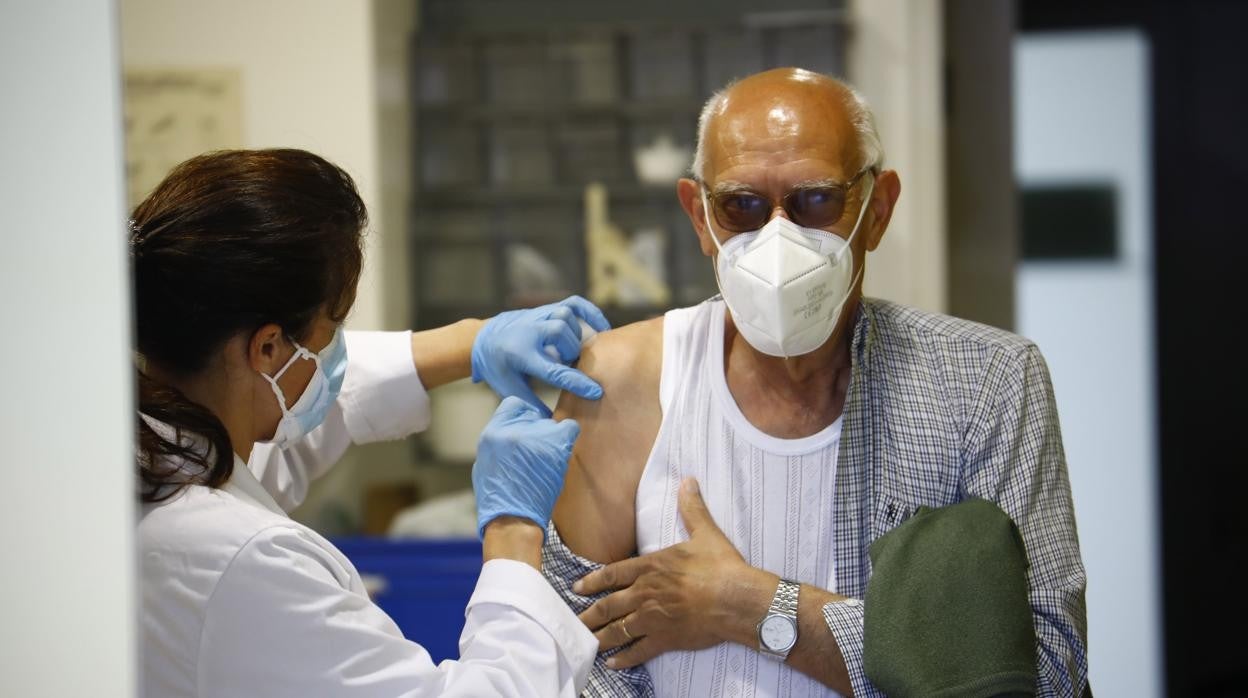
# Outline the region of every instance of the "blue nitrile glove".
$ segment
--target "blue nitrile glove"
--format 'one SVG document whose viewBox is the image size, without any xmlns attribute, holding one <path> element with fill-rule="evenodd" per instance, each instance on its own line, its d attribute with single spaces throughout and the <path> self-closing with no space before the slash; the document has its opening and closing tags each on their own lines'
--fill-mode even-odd
<svg viewBox="0 0 1248 698">
<path fill-rule="evenodd" d="M 479 535 L 483 536 L 486 525 L 497 517 L 506 515 L 528 518 L 545 531 L 558 495 L 562 488 L 573 445 L 580 432 L 580 426 L 573 420 L 556 421 L 542 416 L 536 408 L 518 397 L 511 396 L 504 399 L 481 434 L 471 477 L 476 498 Z"/>
<path fill-rule="evenodd" d="M 543 416 L 550 416 L 550 409 L 539 400 L 527 382 L 527 375 L 586 399 L 599 399 L 602 393 L 601 387 L 586 375 L 564 364 L 576 360 L 580 355 L 582 319 L 591 329 L 601 332 L 611 328 L 601 310 L 580 296 L 571 296 L 565 300 L 531 309 L 504 312 L 487 321 L 474 340 L 471 355 L 472 378 L 474 382 L 486 381 L 501 397 L 518 396 L 537 408 Z M 547 347 L 553 348 L 559 359 L 547 353 Z"/>
</svg>

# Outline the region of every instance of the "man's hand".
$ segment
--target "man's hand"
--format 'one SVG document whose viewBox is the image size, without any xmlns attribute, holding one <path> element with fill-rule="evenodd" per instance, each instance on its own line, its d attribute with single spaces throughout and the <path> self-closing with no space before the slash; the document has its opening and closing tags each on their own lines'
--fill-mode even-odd
<svg viewBox="0 0 1248 698">
<path fill-rule="evenodd" d="M 778 580 L 777 576 L 750 567 L 714 522 L 701 497 L 696 481 L 690 477 L 683 482 L 679 495 L 679 509 L 690 538 L 685 542 L 647 555 L 613 563 L 582 578 L 574 587 L 575 593 L 590 595 L 609 590 L 616 590 L 584 611 L 579 617 L 598 637 L 601 652 L 632 643 L 629 647 L 607 660 L 610 668 L 620 669 L 635 666 L 669 650 L 697 650 L 725 641 L 748 642 L 750 631 L 765 613 Z"/>
</svg>

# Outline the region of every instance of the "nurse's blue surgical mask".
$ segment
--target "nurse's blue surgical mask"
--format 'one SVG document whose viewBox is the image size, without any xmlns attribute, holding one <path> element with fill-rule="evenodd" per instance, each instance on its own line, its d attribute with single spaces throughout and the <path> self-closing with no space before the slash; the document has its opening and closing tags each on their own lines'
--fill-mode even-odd
<svg viewBox="0 0 1248 698">
<path fill-rule="evenodd" d="M 339 326 L 330 342 L 318 353 L 314 353 L 295 342 L 296 351 L 280 370 L 271 376 L 261 372 L 272 388 L 282 412 L 282 416 L 272 438 L 262 443 L 272 443 L 283 449 L 289 448 L 304 436 L 324 422 L 329 409 L 336 399 L 342 386 L 347 366 L 347 352 L 342 327 Z M 316 370 L 298 400 L 287 409 L 285 396 L 277 381 L 299 359 L 312 359 L 316 364 Z"/>
</svg>

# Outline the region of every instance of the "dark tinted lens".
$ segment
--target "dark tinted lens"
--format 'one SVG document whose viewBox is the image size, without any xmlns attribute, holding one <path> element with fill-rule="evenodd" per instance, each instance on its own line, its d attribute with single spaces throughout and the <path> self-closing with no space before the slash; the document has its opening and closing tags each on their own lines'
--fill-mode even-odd
<svg viewBox="0 0 1248 698">
<path fill-rule="evenodd" d="M 717 195 L 714 199 L 715 214 L 719 224 L 731 232 L 743 232 L 759 229 L 766 223 L 771 209 L 771 203 L 760 195 L 747 192 L 733 192 Z"/>
<path fill-rule="evenodd" d="M 804 227 L 817 228 L 826 228 L 836 223 L 843 213 L 845 201 L 844 189 L 836 187 L 810 187 L 792 191 L 786 197 L 785 208 L 795 223 Z"/>
</svg>

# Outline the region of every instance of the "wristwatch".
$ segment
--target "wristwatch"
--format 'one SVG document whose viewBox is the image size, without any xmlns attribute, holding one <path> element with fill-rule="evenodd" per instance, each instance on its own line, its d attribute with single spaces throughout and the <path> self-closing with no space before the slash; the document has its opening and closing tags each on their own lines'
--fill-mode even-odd
<svg viewBox="0 0 1248 698">
<path fill-rule="evenodd" d="M 789 580 L 781 579 L 767 613 L 758 625 L 759 650 L 764 654 L 784 661 L 796 643 L 798 634 L 797 613 L 800 584 Z"/>
</svg>

